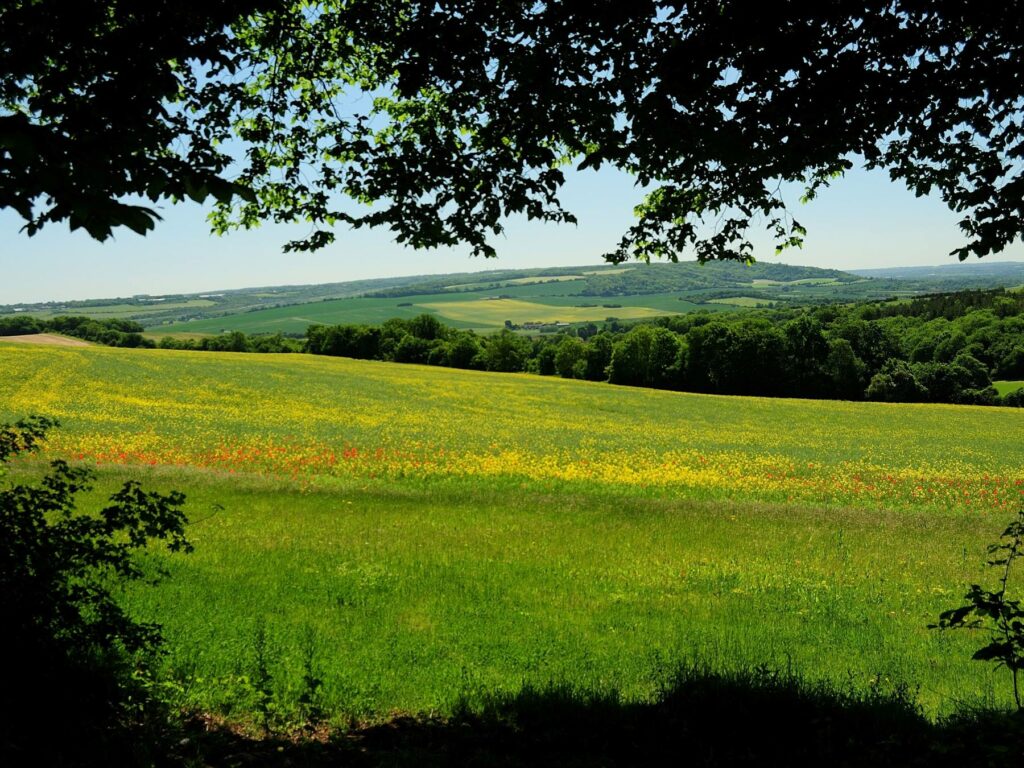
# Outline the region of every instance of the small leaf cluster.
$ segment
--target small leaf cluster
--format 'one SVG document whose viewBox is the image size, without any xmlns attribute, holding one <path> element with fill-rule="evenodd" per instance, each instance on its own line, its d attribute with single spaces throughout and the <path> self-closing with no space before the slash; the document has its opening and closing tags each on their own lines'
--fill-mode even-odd
<svg viewBox="0 0 1024 768">
<path fill-rule="evenodd" d="M 992 590 L 973 584 L 965 596 L 966 603 L 960 607 L 941 613 L 937 624 L 930 625 L 931 628 L 946 629 L 966 628 L 988 630 L 990 641 L 973 654 L 973 660 L 994 662 L 1010 671 L 1013 679 L 1015 701 L 1018 709 L 1022 708 L 1018 677 L 1024 666 L 1024 607 L 1021 600 L 1009 598 L 1008 585 L 1013 563 L 1024 554 L 1024 507 L 1017 517 L 1003 532 L 998 542 L 988 546 L 988 565 L 1001 570 L 997 588 Z"/>
</svg>

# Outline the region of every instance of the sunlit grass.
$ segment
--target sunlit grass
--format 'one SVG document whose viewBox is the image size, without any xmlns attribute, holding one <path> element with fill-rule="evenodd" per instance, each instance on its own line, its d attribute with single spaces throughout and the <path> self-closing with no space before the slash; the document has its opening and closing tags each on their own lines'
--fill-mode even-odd
<svg viewBox="0 0 1024 768">
<path fill-rule="evenodd" d="M 1002 397 L 1024 387 L 1024 380 L 1016 381 L 1005 380 L 993 382 L 993 386 Z"/>
<path fill-rule="evenodd" d="M 959 700 L 1009 700 L 1004 678 L 968 658 L 979 639 L 925 629 L 981 572 L 985 547 L 1020 503 L 1024 474 L 1024 414 L 1012 409 L 708 397 L 557 380 L 310 357 L 0 346 L 0 420 L 36 412 L 62 419 L 49 451 L 100 467 L 102 492 L 128 477 L 189 493 L 195 554 L 169 560 L 173 578 L 156 590 L 129 594 L 132 610 L 166 625 L 169 670 L 183 681 L 182 700 L 240 718 L 252 709 L 253 640 L 262 621 L 270 637 L 278 699 L 285 708 L 298 706 L 304 649 L 313 648 L 326 702 L 337 716 L 382 717 L 393 711 L 449 711 L 461 696 L 556 681 L 643 697 L 655 688 L 654 671 L 674 662 L 697 659 L 718 668 L 791 665 L 810 677 L 858 687 L 910 682 L 930 712 L 948 711 Z"/>
</svg>

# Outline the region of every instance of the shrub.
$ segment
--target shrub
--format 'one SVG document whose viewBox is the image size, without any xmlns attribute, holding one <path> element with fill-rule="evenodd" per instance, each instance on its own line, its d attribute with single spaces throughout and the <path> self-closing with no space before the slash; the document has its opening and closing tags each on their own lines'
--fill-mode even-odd
<svg viewBox="0 0 1024 768">
<path fill-rule="evenodd" d="M 151 694 L 153 662 L 160 649 L 159 627 L 132 619 L 118 603 L 113 592 L 131 582 L 157 579 L 163 573 L 146 573 L 136 555 L 153 541 L 163 541 L 170 550 L 188 552 L 191 548 L 184 535 L 183 494 L 146 492 L 134 481 L 127 481 L 96 516 L 76 511 L 76 495 L 90 489 L 92 472 L 56 459 L 38 483 L 0 486 L 0 616 L 4 628 L 0 642 L 7 667 L 0 693 L 0 749 L 15 763 L 31 755 L 35 763 L 64 762 L 64 756 L 97 750 L 106 754 L 124 744 L 125 725 L 138 722 L 159 709 Z M 32 416 L 17 423 L 0 425 L 0 472 L 11 458 L 36 450 L 56 421 Z M 55 727 L 60 738 L 51 738 Z"/>
<path fill-rule="evenodd" d="M 1012 407 L 1024 407 L 1024 388 L 1019 388 L 1002 397 L 1001 402 L 1002 405 Z"/>
<path fill-rule="evenodd" d="M 989 642 L 974 653 L 973 659 L 993 662 L 1007 669 L 1012 677 L 1014 698 L 1018 710 L 1023 710 L 1019 677 L 1024 665 L 1024 608 L 1020 600 L 1011 599 L 1008 590 L 1012 567 L 1015 561 L 1024 555 L 1024 507 L 1003 532 L 999 541 L 988 547 L 989 559 L 987 564 L 1000 572 L 996 590 L 987 590 L 976 584 L 972 585 L 965 597 L 966 605 L 941 613 L 938 623 L 929 627 L 939 629 L 974 628 L 987 630 Z"/>
</svg>

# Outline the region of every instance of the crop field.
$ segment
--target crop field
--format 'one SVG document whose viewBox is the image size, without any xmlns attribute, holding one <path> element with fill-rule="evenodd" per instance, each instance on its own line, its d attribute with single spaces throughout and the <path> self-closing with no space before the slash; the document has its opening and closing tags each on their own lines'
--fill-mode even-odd
<svg viewBox="0 0 1024 768">
<path fill-rule="evenodd" d="M 734 310 L 734 307 L 717 306 L 710 303 L 698 303 L 676 293 L 659 293 L 612 297 L 575 295 L 565 296 L 553 295 L 527 298 L 526 300 L 554 307 L 562 306 L 575 307 L 601 307 L 606 304 L 619 305 L 615 307 L 604 307 L 605 309 L 632 308 L 641 308 L 650 311 L 652 315 L 664 316 L 698 310 L 714 312 Z M 507 290 L 501 292 L 516 298 L 516 289 Z M 540 286 L 533 289 L 537 291 L 546 286 Z M 607 314 L 616 314 L 614 311 Z"/>
<path fill-rule="evenodd" d="M 634 296 L 609 298 L 582 296 L 539 295 L 547 290 L 560 292 L 559 282 L 553 281 L 539 285 L 511 285 L 494 291 L 508 297 L 499 299 L 486 294 L 451 293 L 392 298 L 348 298 L 268 309 L 220 317 L 152 327 L 148 330 L 155 334 L 203 333 L 207 334 L 238 330 L 248 333 L 302 333 L 312 324 L 364 323 L 379 324 L 392 317 L 411 318 L 424 313 L 436 315 L 449 326 L 487 331 L 502 328 L 506 319 L 515 322 L 577 322 L 602 321 L 613 315 L 621 319 L 635 319 L 669 315 L 696 309 L 698 305 L 680 299 L 675 295 Z M 614 311 L 600 307 L 604 302 L 619 305 Z M 516 298 L 518 292 L 530 293 L 529 297 Z"/>
<path fill-rule="evenodd" d="M 445 300 L 448 296 L 441 294 L 434 296 L 420 296 L 409 298 L 347 298 L 305 303 L 265 309 L 186 322 L 153 326 L 147 330 L 154 334 L 176 334 L 184 333 L 217 334 L 226 331 L 241 331 L 248 334 L 269 333 L 304 333 L 311 324 L 360 323 L 379 324 L 392 317 L 411 318 L 426 312 L 423 308 L 412 304 L 413 301 L 432 300 Z M 454 327 L 469 327 L 469 325 L 457 322 L 450 322 Z"/>
<path fill-rule="evenodd" d="M 451 301 L 435 303 L 419 303 L 422 308 L 436 313 L 446 321 L 454 320 L 464 323 L 473 323 L 490 326 L 498 326 L 509 320 L 518 324 L 529 322 L 577 322 L 602 321 L 611 315 L 621 319 L 637 319 L 654 317 L 677 313 L 637 306 L 608 308 L 597 305 L 588 307 L 576 306 L 555 306 L 529 301 L 502 298 L 498 299 L 476 298 L 466 301 Z"/>
<path fill-rule="evenodd" d="M 985 579 L 985 549 L 1024 500 L 1024 417 L 1020 410 L 938 405 L 900 405 L 701 396 L 562 380 L 304 356 L 46 347 L 0 343 L 0 421 L 38 412 L 62 420 L 45 453 L 94 466 L 99 474 L 92 507 L 127 478 L 188 493 L 194 554 L 156 556 L 172 576 L 156 589 L 134 589 L 123 597 L 135 614 L 162 623 L 168 642 L 167 671 L 181 701 L 244 721 L 254 711 L 258 637 L 279 712 L 296 709 L 308 667 L 323 680 L 322 698 L 334 718 L 381 719 L 398 712 L 446 712 L 481 695 L 554 682 L 642 699 L 656 690 L 667 667 L 694 660 L 722 670 L 767 665 L 862 691 L 907 683 L 933 716 L 967 703 L 1008 703 L 1008 676 L 969 659 L 980 637 L 927 630 L 940 611 L 957 605 L 968 584 Z M 40 471 L 38 459 L 14 466 L 20 476 Z"/>
<path fill-rule="evenodd" d="M 762 306 L 773 306 L 774 302 L 762 298 L 742 296 L 740 297 L 732 297 L 710 300 L 708 303 L 728 305 L 739 307 L 752 308 Z"/>
<path fill-rule="evenodd" d="M 8 343 L 20 344 L 43 345 L 49 345 L 71 347 L 85 347 L 90 346 L 90 342 L 75 338 L 58 334 L 40 333 L 38 334 L 27 334 L 9 337 L 4 337 L 4 341 Z"/>
<path fill-rule="evenodd" d="M 339 299 L 266 309 L 180 323 L 153 326 L 147 329 L 152 335 L 213 334 L 237 330 L 247 333 L 304 333 L 310 324 L 330 324 L 353 323 L 379 324 L 393 317 L 408 319 L 424 313 L 434 314 L 451 327 L 484 331 L 496 330 L 504 326 L 504 321 L 576 322 L 603 321 L 611 315 L 621 319 L 635 319 L 669 315 L 701 309 L 709 311 L 729 311 L 737 308 L 691 302 L 676 294 L 653 294 L 607 297 L 564 295 L 564 282 L 548 278 L 544 283 L 501 287 L 492 293 L 458 293 L 419 295 L 407 297 L 377 298 L 363 297 Z M 614 308 L 604 308 L 602 304 L 616 304 Z"/>
<path fill-rule="evenodd" d="M 216 302 L 206 299 L 197 298 L 184 301 L 163 302 L 155 300 L 149 303 L 120 303 L 98 304 L 94 306 L 75 306 L 70 308 L 59 305 L 44 311 L 29 311 L 25 313 L 42 319 L 50 319 L 54 317 L 65 315 L 75 315 L 86 316 L 98 319 L 123 318 L 133 317 L 142 318 L 151 314 L 163 313 L 174 310 L 191 309 L 203 309 L 214 306 Z"/>
</svg>

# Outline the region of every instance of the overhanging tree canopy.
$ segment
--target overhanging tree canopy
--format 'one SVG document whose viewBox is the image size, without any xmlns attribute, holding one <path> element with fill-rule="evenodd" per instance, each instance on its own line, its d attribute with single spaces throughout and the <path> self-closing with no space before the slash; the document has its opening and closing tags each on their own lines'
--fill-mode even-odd
<svg viewBox="0 0 1024 768">
<path fill-rule="evenodd" d="M 30 236 L 49 223 L 68 220 L 73 230 L 83 226 L 95 239 L 106 239 L 114 226 L 126 226 L 142 234 L 153 227 L 155 212 L 129 198 L 142 195 L 152 201 L 213 196 L 225 199 L 247 191 L 225 180 L 227 158 L 217 150 L 206 127 L 204 110 L 218 108 L 215 103 L 200 104 L 196 98 L 201 75 L 215 79 L 231 75 L 238 63 L 228 25 L 265 5 L 257 0 L 123 0 L 64 2 L 57 0 L 9 0 L 0 5 L 0 208 L 11 208 L 23 218 Z M 184 96 L 192 96 L 193 111 L 181 109 Z"/>
<path fill-rule="evenodd" d="M 133 66 L 55 23 L 43 54 L 19 69 L 0 61 L 0 204 L 20 211 L 33 231 L 43 223 L 80 216 L 81 198 L 96 199 L 85 216 L 93 236 L 105 236 L 104 222 L 145 228 L 150 219 L 129 220 L 118 202 L 133 192 L 171 198 L 217 196 L 214 227 L 223 230 L 267 220 L 312 222 L 310 235 L 287 248 L 319 248 L 334 240 L 333 223 L 389 227 L 400 241 L 420 248 L 465 243 L 482 256 L 495 254 L 488 240 L 512 213 L 550 221 L 574 221 L 557 198 L 567 165 L 593 169 L 605 163 L 630 173 L 648 191 L 633 225 L 607 259 L 677 257 L 690 249 L 700 259 L 750 257 L 750 222 L 763 221 L 781 246 L 797 243 L 804 232 L 785 207 L 779 188 L 797 182 L 810 198 L 857 161 L 884 170 L 920 195 L 934 191 L 956 212 L 966 239 L 958 257 L 999 252 L 1024 232 L 1024 66 L 1024 10 L 1014 1 L 994 15 L 984 4 L 946 1 L 832 2 L 815 4 L 596 0 L 590 3 L 475 0 L 339 0 L 322 2 L 189 4 L 180 21 L 172 12 L 171 43 L 138 44 Z M 79 144 L 72 99 L 55 98 L 79 58 L 114 92 L 123 80 L 130 85 L 121 111 L 115 98 L 86 143 Z M 30 170 L 49 164 L 10 138 L 10 125 L 59 133 L 63 163 L 40 182 Z M 138 7 L 133 27 L 143 40 L 161 26 L 152 20 L 164 4 L 82 3 L 109 11 L 97 35 L 121 26 L 124 9 Z M 88 149 L 120 183 L 88 187 L 76 148 Z M 0 36 L 9 37 L 9 20 L 57 3 L 20 0 L 0 13 Z M 146 100 L 137 71 L 150 72 L 161 85 Z M 127 129 L 134 141 L 114 146 L 111 137 Z"/>
</svg>

